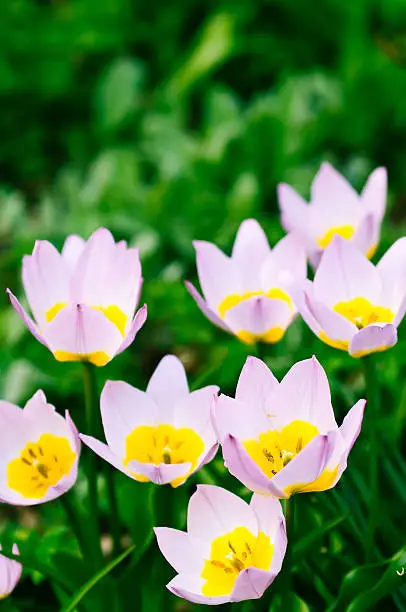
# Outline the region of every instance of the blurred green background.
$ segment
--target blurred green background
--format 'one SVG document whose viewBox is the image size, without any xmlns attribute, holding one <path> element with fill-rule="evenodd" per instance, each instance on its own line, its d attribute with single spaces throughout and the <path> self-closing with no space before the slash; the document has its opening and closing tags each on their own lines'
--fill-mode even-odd
<svg viewBox="0 0 406 612">
<path fill-rule="evenodd" d="M 99 226 L 107 226 L 115 236 L 140 247 L 144 280 L 142 300 L 148 303 L 149 318 L 131 348 L 97 373 L 100 389 L 107 378 L 122 379 L 143 388 L 161 356 L 171 351 L 183 359 L 192 384 L 219 383 L 224 392 L 233 393 L 240 369 L 250 349 L 213 327 L 201 314 L 183 286 L 183 279 L 197 280 L 192 239 L 206 239 L 229 251 L 239 223 L 247 217 L 256 217 L 266 228 L 271 245 L 282 236 L 276 199 L 276 183 L 287 181 L 307 197 L 311 181 L 321 162 L 328 159 L 360 190 L 372 168 L 384 164 L 389 174 L 388 209 L 378 256 L 406 231 L 406 6 L 402 0 L 313 0 L 233 0 L 187 0 L 136 2 L 129 0 L 7 0 L 0 5 L 0 282 L 21 297 L 21 260 L 37 239 L 47 239 L 60 247 L 68 233 L 78 233 L 86 237 Z M 406 610 L 406 578 L 399 577 L 389 562 L 351 574 L 361 564 L 368 488 L 365 478 L 370 450 L 364 442 L 355 446 L 349 468 L 336 491 L 300 496 L 295 577 L 296 603 L 284 607 L 268 593 L 263 603 L 238 605 L 244 610 Z M 125 610 L 188 610 L 190 606 L 165 593 L 164 584 L 173 574 L 168 565 L 156 565 L 151 526 L 158 523 L 183 527 L 188 498 L 194 488 L 194 481 L 169 493 L 171 512 L 166 513 L 161 490 L 135 483 L 116 473 L 124 542 L 136 541 L 140 558 L 134 575 L 130 572 L 120 585 L 129 602 Z M 377 358 L 381 396 L 381 496 L 378 558 L 389 559 L 406 541 L 406 465 L 403 439 L 406 410 L 406 326 L 402 326 L 398 346 Z M 2 292 L 0 299 L 0 394 L 7 400 L 22 404 L 40 386 L 60 411 L 69 408 L 80 429 L 84 431 L 81 364 L 60 364 L 29 335 Z M 59 502 L 29 509 L 1 508 L 0 536 L 6 544 L 15 539 L 63 573 L 72 572 L 72 581 L 80 587 L 88 570 L 76 556 L 77 549 Z M 361 363 L 320 343 L 298 319 L 280 344 L 266 347 L 267 362 L 280 378 L 295 361 L 316 354 L 329 374 L 338 421 L 364 392 Z M 27 571 L 12 600 L 2 604 L 16 610 L 56 610 L 58 590 L 36 572 Z M 217 482 L 246 496 L 246 492 L 224 471 L 220 455 L 212 465 L 196 475 L 195 482 Z M 99 480 L 107 556 L 110 550 L 108 510 L 102 473 Z M 86 505 L 86 484 L 82 478 L 75 489 Z M 84 609 L 99 609 L 91 595 Z M 406 562 L 404 550 L 396 563 Z"/>
</svg>

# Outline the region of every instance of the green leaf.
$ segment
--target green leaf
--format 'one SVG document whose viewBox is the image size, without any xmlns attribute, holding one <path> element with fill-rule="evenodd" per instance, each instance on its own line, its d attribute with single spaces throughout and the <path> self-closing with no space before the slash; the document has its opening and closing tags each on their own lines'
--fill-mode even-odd
<svg viewBox="0 0 406 612">
<path fill-rule="evenodd" d="M 60 612 L 73 612 L 78 604 L 87 594 L 92 588 L 96 585 L 127 557 L 132 553 L 135 548 L 134 544 L 113 560 L 106 566 L 98 572 L 80 588 L 70 601 Z"/>
<path fill-rule="evenodd" d="M 294 593 L 290 593 L 288 596 L 279 594 L 275 596 L 272 600 L 269 610 L 269 612 L 310 612 L 310 609 L 306 603 L 299 596 Z"/>
<path fill-rule="evenodd" d="M 293 549 L 293 557 L 296 563 L 299 557 L 305 555 L 308 551 L 313 549 L 317 542 L 331 530 L 336 527 L 346 519 L 348 515 L 346 514 L 341 516 L 328 522 L 324 525 L 317 529 L 315 529 L 307 535 L 301 538 L 294 544 Z"/>
<path fill-rule="evenodd" d="M 23 553 L 16 555 L 10 552 L 2 551 L 2 555 L 6 556 L 7 558 L 15 560 L 21 563 L 24 568 L 28 568 L 38 572 L 48 579 L 57 583 L 67 592 L 70 593 L 71 589 L 70 581 L 63 576 L 65 575 L 60 575 L 55 569 L 47 564 L 37 560 L 35 556 L 29 554 Z"/>
</svg>

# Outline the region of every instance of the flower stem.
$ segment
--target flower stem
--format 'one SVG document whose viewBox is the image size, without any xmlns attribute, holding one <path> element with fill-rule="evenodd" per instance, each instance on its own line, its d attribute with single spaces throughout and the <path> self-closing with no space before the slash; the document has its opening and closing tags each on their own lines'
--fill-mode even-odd
<svg viewBox="0 0 406 612">
<path fill-rule="evenodd" d="M 288 542 L 283 565 L 284 571 L 283 591 L 288 601 L 290 596 L 293 591 L 292 576 L 292 548 L 295 536 L 294 534 L 295 508 L 295 503 L 294 496 L 285 500 L 285 511 L 286 529 L 288 538 Z"/>
<path fill-rule="evenodd" d="M 94 538 L 94 553 L 100 564 L 103 564 L 103 556 L 101 551 L 99 521 L 97 483 L 97 457 L 95 453 L 89 451 L 88 456 L 87 473 L 88 483 L 89 505 L 90 522 L 89 529 L 92 529 Z M 84 362 L 83 366 L 84 378 L 84 386 L 85 406 L 87 426 L 87 434 L 97 436 L 99 428 L 98 413 L 96 402 L 97 394 L 93 367 L 89 362 Z"/>
<path fill-rule="evenodd" d="M 106 472 L 105 470 L 108 491 L 110 506 L 111 532 L 113 540 L 113 556 L 115 557 L 119 555 L 121 551 L 121 533 L 117 500 L 114 477 L 114 473 L 109 465 L 106 465 Z"/>
<path fill-rule="evenodd" d="M 87 559 L 92 556 L 92 549 L 89 545 L 84 518 L 78 506 L 77 501 L 73 496 L 73 492 L 68 492 L 60 497 L 60 501 L 67 516 L 69 522 L 78 542 L 78 544 L 82 553 L 83 559 Z"/>
<path fill-rule="evenodd" d="M 379 445 L 377 442 L 377 425 L 379 405 L 379 400 L 376 368 L 374 355 L 370 355 L 363 358 L 365 385 L 366 389 L 369 442 L 368 454 L 369 468 L 369 487 L 370 491 L 369 504 L 369 512 L 366 537 L 365 542 L 365 555 L 366 561 L 373 561 L 375 545 L 375 536 L 378 520 L 379 513 L 378 500 L 378 485 Z"/>
<path fill-rule="evenodd" d="M 265 363 L 266 363 L 267 348 L 269 346 L 263 342 L 259 341 L 256 345 L 256 356 L 260 359 Z"/>
</svg>

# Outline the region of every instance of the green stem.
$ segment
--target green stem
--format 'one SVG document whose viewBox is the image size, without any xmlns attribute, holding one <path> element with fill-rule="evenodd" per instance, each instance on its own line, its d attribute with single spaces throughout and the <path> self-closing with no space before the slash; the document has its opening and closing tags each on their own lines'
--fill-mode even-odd
<svg viewBox="0 0 406 612">
<path fill-rule="evenodd" d="M 256 353 L 257 357 L 266 363 L 267 350 L 268 346 L 266 343 L 261 342 L 257 342 L 256 347 Z"/>
<path fill-rule="evenodd" d="M 376 368 L 374 359 L 374 355 L 363 357 L 364 372 L 367 401 L 367 408 L 366 412 L 368 420 L 369 446 L 368 450 L 369 472 L 369 487 L 370 491 L 369 502 L 369 510 L 366 539 L 365 542 L 365 557 L 367 562 L 374 561 L 375 536 L 378 522 L 379 510 L 378 504 L 379 500 L 378 480 L 379 452 L 379 446 L 377 436 L 377 423 L 379 412 L 379 404 L 378 385 Z"/>
<path fill-rule="evenodd" d="M 295 522 L 295 503 L 294 496 L 285 500 L 285 511 L 286 529 L 288 538 L 288 542 L 283 565 L 284 571 L 283 592 L 287 601 L 289 601 L 290 595 L 293 591 L 292 572 L 292 550 L 295 537 L 294 520 Z"/>
<path fill-rule="evenodd" d="M 94 538 L 94 552 L 95 556 L 98 560 L 99 564 L 103 564 L 103 556 L 101 550 L 98 505 L 97 480 L 97 457 L 95 453 L 91 451 L 88 454 L 87 473 L 88 483 L 89 505 L 90 523 L 88 528 L 92 529 Z M 83 366 L 84 378 L 84 387 L 85 405 L 87 428 L 87 434 L 97 436 L 99 432 L 99 428 L 98 409 L 95 402 L 97 395 L 93 367 L 90 363 L 84 362 Z"/>
<path fill-rule="evenodd" d="M 109 465 L 106 465 L 106 472 L 105 470 L 108 491 L 110 507 L 111 532 L 113 540 L 113 556 L 115 557 L 119 555 L 121 551 L 121 531 L 119 517 L 118 505 L 115 486 L 114 474 Z"/>
<path fill-rule="evenodd" d="M 72 529 L 75 535 L 83 557 L 85 560 L 92 557 L 92 549 L 91 542 L 89 546 L 88 536 L 85 524 L 86 523 L 77 504 L 77 499 L 74 499 L 73 495 L 73 491 L 69 492 L 60 497 L 60 501 L 64 509 Z"/>
</svg>

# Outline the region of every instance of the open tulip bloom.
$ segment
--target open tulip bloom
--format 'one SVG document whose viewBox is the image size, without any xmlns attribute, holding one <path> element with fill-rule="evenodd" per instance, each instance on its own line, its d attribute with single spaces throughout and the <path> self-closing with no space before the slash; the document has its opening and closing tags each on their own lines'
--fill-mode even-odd
<svg viewBox="0 0 406 612">
<path fill-rule="evenodd" d="M 280 384 L 264 363 L 253 357 L 248 357 L 239 378 L 235 399 L 222 395 L 216 400 L 213 412 L 214 421 L 222 447 L 224 460 L 228 470 L 246 486 L 256 493 L 269 494 L 279 498 L 288 498 L 295 493 L 326 490 L 335 486 L 346 467 L 349 453 L 359 433 L 362 421 L 365 400 L 361 400 L 350 410 L 339 429 L 336 423 L 330 397 L 329 385 L 325 372 L 315 357 L 294 364 Z"/>
<path fill-rule="evenodd" d="M 313 265 L 317 265 L 321 253 L 330 243 L 335 234 L 353 242 L 366 256 L 371 257 L 375 251 L 379 241 L 381 224 L 385 211 L 386 204 L 387 174 L 385 168 L 378 168 L 370 176 L 360 195 L 353 188 L 346 179 L 327 163 L 323 163 L 315 177 L 311 187 L 311 198 L 309 205 L 289 184 L 279 184 L 278 195 L 283 225 L 287 231 L 297 233 L 303 241 Z"/>
<path fill-rule="evenodd" d="M 361 357 L 373 352 L 384 351 L 397 343 L 397 328 L 404 316 L 406 307 L 406 238 L 398 239 L 375 266 L 359 251 L 346 240 L 336 236 L 323 255 L 313 282 L 306 281 L 295 297 L 296 303 L 303 318 L 314 333 L 331 346 L 347 351 L 354 357 Z"/>
<path fill-rule="evenodd" d="M 197 268 L 204 299 L 191 283 L 187 282 L 186 286 L 202 311 L 210 321 L 225 330 L 235 335 L 242 341 L 249 344 L 259 342 L 274 343 L 281 339 L 297 312 L 291 297 L 290 291 L 291 283 L 306 279 L 306 253 L 300 242 L 292 235 L 286 236 L 271 250 L 266 236 L 260 225 L 254 219 L 248 219 L 241 224 L 236 237 L 231 257 L 226 256 L 216 245 L 203 241 L 194 241 L 197 257 Z"/>
<path fill-rule="evenodd" d="M 287 540 L 284 519 L 279 500 L 254 494 L 249 504 L 230 492 L 217 486 L 200 485 L 189 501 L 187 523 L 188 533 L 165 527 L 155 528 L 158 544 L 163 555 L 179 574 L 167 585 L 171 593 L 193 602 L 213 605 L 260 598 L 279 572 L 281 568 L 286 549 Z"/>
<path fill-rule="evenodd" d="M 49 241 L 37 241 L 31 256 L 25 256 L 23 260 L 23 285 L 35 322 L 30 317 L 13 294 L 9 292 L 12 304 L 35 338 L 50 349 L 58 361 L 88 361 L 101 367 L 129 346 L 146 319 L 146 306 L 142 308 L 134 315 L 139 299 L 142 281 L 138 249 L 127 248 L 125 241 L 116 244 L 108 229 L 100 228 L 86 241 L 75 235 L 68 236 L 61 254 Z"/>
<path fill-rule="evenodd" d="M 218 443 L 210 418 L 210 410 L 213 397 L 218 393 L 218 387 L 208 386 L 190 393 L 184 368 L 181 362 L 175 356 L 167 355 L 159 363 L 149 382 L 146 393 L 124 382 L 116 381 L 107 381 L 101 396 L 101 413 L 107 445 L 92 437 L 85 435 L 81 435 L 83 442 L 104 459 L 129 476 L 140 482 L 152 481 L 157 484 L 170 484 L 175 487 L 183 483 L 187 477 L 213 458 L 217 450 Z"/>
<path fill-rule="evenodd" d="M 0 554 L 0 600 L 4 599 L 13 591 L 21 577 L 22 569 L 22 564 L 15 560 L 10 559 L 2 554 Z M 17 544 L 13 544 L 12 551 L 14 555 L 19 555 Z M 0 545 L 0 551 L 3 549 Z"/>
<path fill-rule="evenodd" d="M 0 468 L 0 501 L 16 505 L 34 505 L 55 499 L 71 488 L 76 481 L 80 447 L 80 441 L 77 431 L 67 412 L 65 419 L 57 413 L 52 405 L 48 404 L 43 391 L 38 391 L 27 403 L 24 409 L 5 401 L 0 401 L 0 445 L 1 449 Z"/>
</svg>

